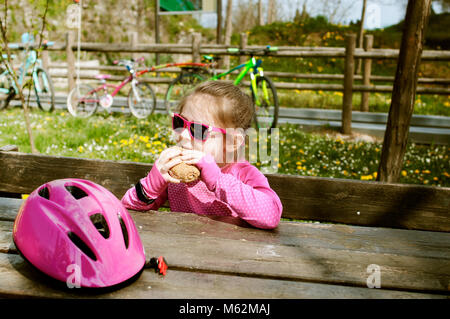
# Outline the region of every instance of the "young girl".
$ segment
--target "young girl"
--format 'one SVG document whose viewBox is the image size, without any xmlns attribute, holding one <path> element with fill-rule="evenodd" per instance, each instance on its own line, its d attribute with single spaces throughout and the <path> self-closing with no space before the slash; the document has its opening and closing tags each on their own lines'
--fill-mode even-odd
<svg viewBox="0 0 450 319">
<path fill-rule="evenodd" d="M 282 205 L 278 196 L 270 187 L 266 177 L 255 167 L 245 160 L 229 162 L 230 154 L 245 146 L 245 135 L 240 133 L 250 127 L 253 114 L 253 105 L 250 97 L 233 84 L 219 81 L 209 81 L 201 84 L 180 102 L 179 113 L 173 115 L 172 124 L 176 134 L 177 145 L 162 152 L 147 176 L 142 179 L 123 196 L 122 202 L 127 208 L 135 210 L 157 210 L 168 198 L 171 211 L 194 213 L 204 215 L 230 216 L 244 220 L 255 227 L 266 229 L 272 229 L 278 225 L 282 211 Z M 169 170 L 181 162 L 195 165 L 201 172 L 200 179 L 193 182 L 183 183 L 169 174 Z M 233 133 L 228 134 L 225 128 L 234 128 Z"/>
</svg>

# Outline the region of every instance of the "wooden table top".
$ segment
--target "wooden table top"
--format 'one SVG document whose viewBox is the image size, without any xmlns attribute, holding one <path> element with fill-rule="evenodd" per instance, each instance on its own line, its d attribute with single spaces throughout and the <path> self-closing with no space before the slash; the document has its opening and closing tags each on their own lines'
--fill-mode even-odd
<svg viewBox="0 0 450 319">
<path fill-rule="evenodd" d="M 448 298 L 450 294 L 450 233 L 425 231 L 284 221 L 274 230 L 263 230 L 236 225 L 193 214 L 155 211 L 131 213 L 144 245 L 147 257 L 164 256 L 169 266 L 166 276 L 157 275 L 152 269 L 145 269 L 136 281 L 121 289 L 99 293 L 87 293 L 78 289 L 63 289 L 54 285 L 20 257 L 12 241 L 12 230 L 15 217 L 22 202 L 20 199 L 0 198 L 0 297 L 99 298 L 294 298 Z M 367 279 L 371 276 L 370 265 L 377 265 L 380 270 L 380 288 L 368 288 Z"/>
</svg>

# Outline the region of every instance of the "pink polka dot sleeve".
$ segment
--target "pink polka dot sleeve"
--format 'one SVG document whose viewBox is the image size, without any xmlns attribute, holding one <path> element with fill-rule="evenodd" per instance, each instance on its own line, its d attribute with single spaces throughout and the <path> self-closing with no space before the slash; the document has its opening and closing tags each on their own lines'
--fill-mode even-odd
<svg viewBox="0 0 450 319">
<path fill-rule="evenodd" d="M 139 181 L 141 185 L 141 191 L 148 200 L 147 203 L 142 201 L 139 197 L 137 191 L 136 186 L 131 187 L 122 198 L 122 203 L 126 208 L 141 211 L 156 210 L 168 199 L 167 184 L 168 184 L 161 175 L 155 164 L 152 168 L 147 176 L 143 178 Z"/>
<path fill-rule="evenodd" d="M 282 205 L 278 196 L 270 187 L 266 177 L 255 167 L 248 163 L 237 171 L 237 177 L 230 174 L 221 174 L 217 180 L 215 191 L 216 197 L 227 203 L 239 217 L 256 227 L 266 229 L 272 229 L 276 227 L 280 220 L 282 212 Z"/>
</svg>

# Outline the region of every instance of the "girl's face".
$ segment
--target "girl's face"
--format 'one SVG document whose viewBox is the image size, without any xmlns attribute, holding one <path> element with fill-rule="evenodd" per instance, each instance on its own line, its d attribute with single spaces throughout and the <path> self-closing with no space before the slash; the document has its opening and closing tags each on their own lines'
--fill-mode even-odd
<svg viewBox="0 0 450 319">
<path fill-rule="evenodd" d="M 202 141 L 192 138 L 187 128 L 182 130 L 181 134 L 175 133 L 175 139 L 178 146 L 186 149 L 200 151 L 206 154 L 212 155 L 220 168 L 226 165 L 226 136 L 219 132 L 214 131 L 210 132 L 206 141 Z M 210 109 L 214 109 L 214 104 L 212 108 L 210 103 L 216 103 L 214 98 L 203 96 L 205 95 L 195 95 L 189 98 L 180 115 L 186 120 L 204 124 L 215 127 L 226 129 L 222 124 L 218 122 L 210 111 Z"/>
</svg>

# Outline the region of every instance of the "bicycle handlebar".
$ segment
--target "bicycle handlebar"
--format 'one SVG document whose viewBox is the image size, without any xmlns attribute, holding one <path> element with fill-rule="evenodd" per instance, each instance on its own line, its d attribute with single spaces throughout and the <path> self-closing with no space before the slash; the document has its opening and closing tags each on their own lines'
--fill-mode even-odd
<svg viewBox="0 0 450 319">
<path fill-rule="evenodd" d="M 8 45 L 9 48 L 14 49 L 26 48 L 27 46 L 26 44 L 10 43 Z M 53 41 L 43 41 L 42 44 L 43 47 L 47 47 L 52 46 L 56 43 Z M 30 43 L 29 46 L 34 49 L 35 45 L 37 50 L 37 46 L 38 45 Z"/>
<path fill-rule="evenodd" d="M 114 59 L 113 64 L 122 65 L 133 65 L 135 64 L 144 62 L 144 57 L 142 57 L 136 60 L 132 59 L 125 59 L 115 60 Z"/>
<path fill-rule="evenodd" d="M 269 45 L 268 45 L 263 49 L 245 49 L 233 48 L 229 48 L 226 50 L 230 53 L 236 53 L 253 55 L 258 53 L 267 54 L 271 52 L 275 52 L 278 51 L 278 47 L 273 47 Z"/>
</svg>

